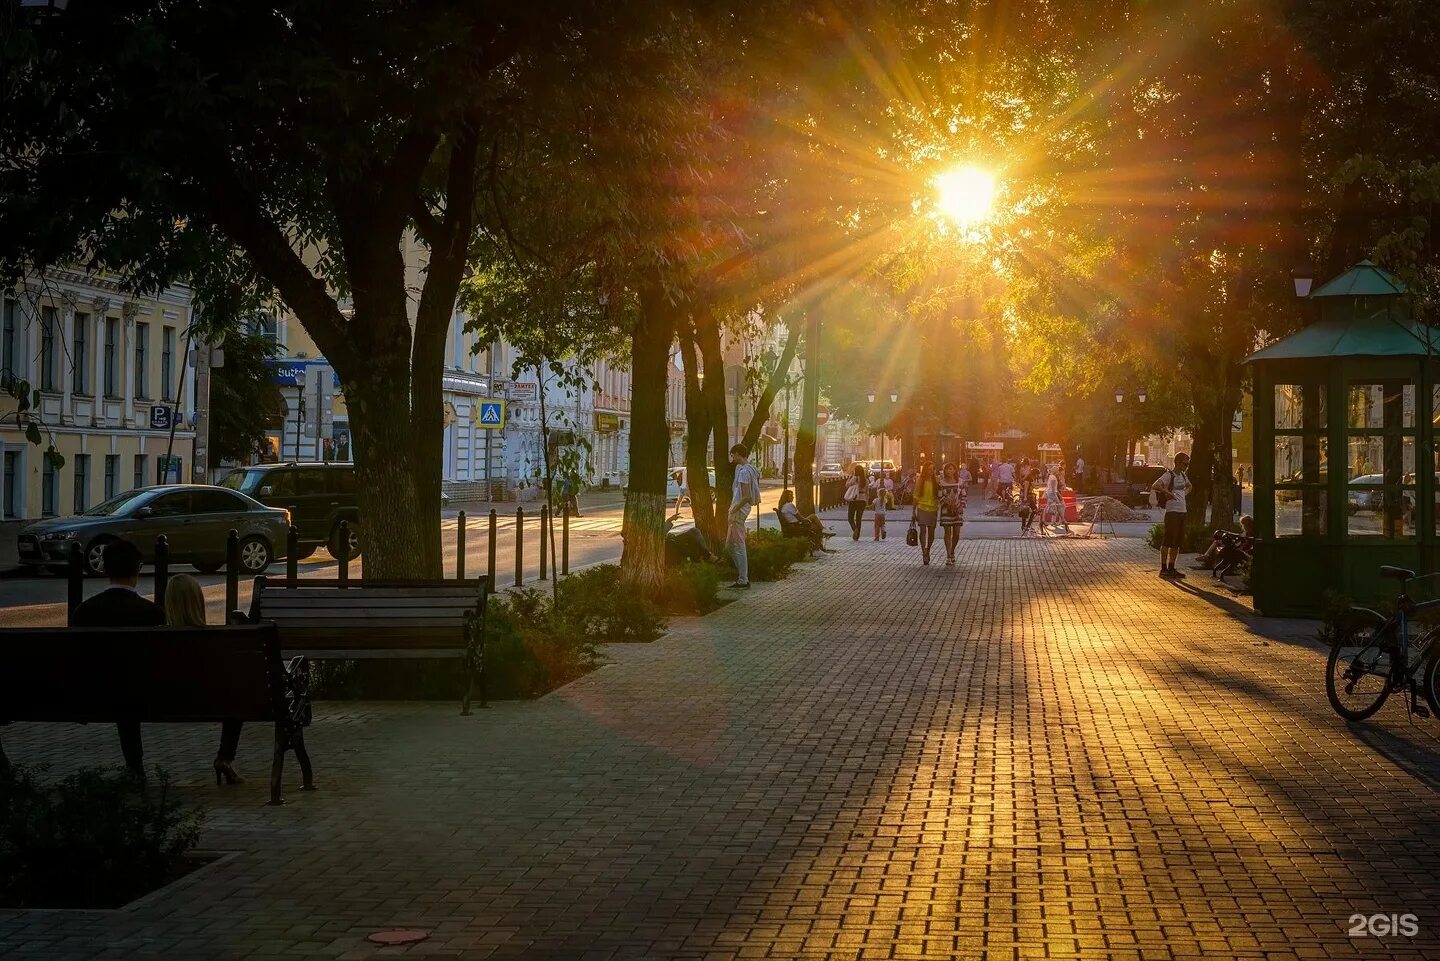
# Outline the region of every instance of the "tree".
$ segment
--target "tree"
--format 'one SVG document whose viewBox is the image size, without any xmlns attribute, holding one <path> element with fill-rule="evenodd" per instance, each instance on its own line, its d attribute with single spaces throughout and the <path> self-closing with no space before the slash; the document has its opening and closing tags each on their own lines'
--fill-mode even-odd
<svg viewBox="0 0 1440 961">
<path fill-rule="evenodd" d="M 224 351 L 224 364 L 211 372 L 209 405 L 210 421 L 209 442 L 212 462 L 249 462 L 264 442 L 270 416 L 278 410 L 283 416 L 283 401 L 271 379 L 271 374 L 265 362 L 276 355 L 277 347 L 273 338 L 233 328 L 226 333 L 218 346 Z"/>
<path fill-rule="evenodd" d="M 188 278 L 204 306 L 257 294 L 278 297 L 298 318 L 342 379 L 350 411 L 361 512 L 367 526 L 366 574 L 381 577 L 439 575 L 439 478 L 443 418 L 440 371 L 456 293 L 468 262 L 480 188 L 497 161 L 497 133 L 524 117 L 526 95 L 557 75 L 546 56 L 575 41 L 577 23 L 609 5 L 540 0 L 522 5 L 364 1 L 343 9 L 313 0 L 289 0 L 260 9 L 212 0 L 179 5 L 153 0 L 104 3 L 74 0 L 61 15 L 33 18 L 12 3 L 2 11 L 0 64 L 7 104 L 0 121 L 0 275 L 11 279 L 32 265 L 72 262 L 118 274 L 137 291 Z"/>
</svg>

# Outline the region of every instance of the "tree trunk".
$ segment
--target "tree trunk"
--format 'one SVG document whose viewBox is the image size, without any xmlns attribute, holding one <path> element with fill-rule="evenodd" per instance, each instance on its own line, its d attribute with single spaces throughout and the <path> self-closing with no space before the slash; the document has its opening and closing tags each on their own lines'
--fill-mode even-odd
<svg viewBox="0 0 1440 961">
<path fill-rule="evenodd" d="M 632 345 L 632 379 L 630 472 L 626 495 L 623 529 L 624 546 L 621 564 L 623 578 L 653 597 L 659 594 L 664 584 L 664 528 L 669 439 L 666 411 L 669 357 L 675 331 L 675 310 L 657 277 L 645 285 L 640 291 L 640 312 Z"/>
<path fill-rule="evenodd" d="M 819 314 L 813 307 L 806 317 L 807 324 L 804 340 L 804 376 L 802 394 L 802 410 L 797 432 L 795 456 L 796 502 L 800 512 L 807 515 L 815 512 L 815 471 L 819 385 Z"/>
<path fill-rule="evenodd" d="M 441 328 L 439 337 L 417 322 L 411 361 L 411 383 L 412 403 L 410 425 L 406 442 L 415 453 L 411 466 L 415 488 L 415 512 L 421 539 L 421 550 L 410 558 L 411 578 L 443 578 L 441 534 L 441 490 L 443 475 L 444 423 L 443 376 L 445 328 Z"/>
<path fill-rule="evenodd" d="M 345 393 L 351 417 L 352 443 L 364 555 L 364 576 L 373 579 L 404 579 L 438 575 L 439 552 L 427 563 L 427 528 L 438 528 L 438 513 L 424 513 L 416 483 L 416 463 L 435 452 L 416 444 L 410 406 L 410 384 L 402 369 L 392 377 L 380 376 L 346 382 Z"/>
<path fill-rule="evenodd" d="M 696 526 L 712 544 L 720 544 L 715 538 L 713 497 L 707 474 L 707 457 L 711 434 L 711 423 L 700 380 L 697 354 L 693 337 L 682 337 L 680 344 L 684 367 L 687 426 L 686 449 L 686 482 Z"/>
<path fill-rule="evenodd" d="M 707 310 L 696 317 L 697 340 L 705 370 L 714 372 L 703 385 L 704 399 L 709 418 L 716 480 L 713 492 L 713 514 L 708 520 L 708 532 L 713 544 L 723 544 L 728 525 L 728 515 L 733 489 L 733 467 L 729 460 L 729 414 L 725 400 L 724 361 L 718 326 L 712 313 Z"/>
</svg>

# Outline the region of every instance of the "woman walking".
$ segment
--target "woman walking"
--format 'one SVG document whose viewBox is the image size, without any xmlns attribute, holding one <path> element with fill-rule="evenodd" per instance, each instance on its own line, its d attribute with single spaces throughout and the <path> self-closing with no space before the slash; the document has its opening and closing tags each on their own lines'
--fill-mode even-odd
<svg viewBox="0 0 1440 961">
<path fill-rule="evenodd" d="M 859 541 L 867 496 L 868 478 L 865 464 L 855 463 L 847 480 L 843 498 L 847 506 L 848 521 L 851 528 L 853 541 Z"/>
<path fill-rule="evenodd" d="M 927 461 L 922 466 L 915 484 L 914 501 L 914 509 L 911 523 L 918 528 L 918 541 L 922 551 L 922 563 L 929 566 L 931 549 L 933 544 L 938 514 L 938 492 L 931 463 Z"/>
<path fill-rule="evenodd" d="M 943 467 L 938 489 L 939 522 L 942 526 L 947 566 L 955 566 L 955 553 L 964 519 L 966 500 L 966 489 L 960 478 L 960 473 L 954 462 L 948 462 Z"/>
<path fill-rule="evenodd" d="M 204 596 L 198 581 L 190 575 L 179 574 L 171 577 L 167 583 L 164 607 L 168 627 L 207 627 Z M 243 723 L 238 720 L 223 721 L 220 744 L 214 764 L 216 783 L 230 785 L 242 783 L 244 779 L 237 774 L 233 767 Z"/>
<path fill-rule="evenodd" d="M 893 502 L 894 494 L 894 484 L 886 471 L 881 470 L 876 479 L 870 486 L 873 514 L 873 540 L 883 540 L 886 536 L 886 525 L 888 509 Z"/>
</svg>

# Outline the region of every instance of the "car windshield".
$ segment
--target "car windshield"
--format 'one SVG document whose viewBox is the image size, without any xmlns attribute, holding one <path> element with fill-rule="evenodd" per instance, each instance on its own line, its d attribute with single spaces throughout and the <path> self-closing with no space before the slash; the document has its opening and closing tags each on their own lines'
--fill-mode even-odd
<svg viewBox="0 0 1440 961">
<path fill-rule="evenodd" d="M 254 486 L 254 481 L 258 479 L 260 471 L 234 470 L 225 476 L 220 482 L 219 486 L 238 491 L 247 492 Z"/>
<path fill-rule="evenodd" d="M 83 516 L 108 516 L 122 513 L 129 508 L 136 505 L 145 497 L 147 492 L 139 490 L 125 492 L 83 512 Z"/>
</svg>

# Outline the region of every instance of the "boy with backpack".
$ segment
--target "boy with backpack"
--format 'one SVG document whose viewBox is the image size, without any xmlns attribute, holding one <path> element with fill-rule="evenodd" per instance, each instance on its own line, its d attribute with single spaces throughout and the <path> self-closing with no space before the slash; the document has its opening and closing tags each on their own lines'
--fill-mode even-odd
<svg viewBox="0 0 1440 961">
<path fill-rule="evenodd" d="M 1164 511 L 1164 527 L 1161 550 L 1161 567 L 1159 575 L 1162 579 L 1173 580 L 1182 579 L 1186 576 L 1175 568 L 1175 562 L 1183 544 L 1187 507 L 1186 498 L 1191 485 L 1187 473 L 1190 457 L 1186 452 L 1175 454 L 1174 467 L 1157 478 L 1151 489 L 1155 504 Z"/>
</svg>

